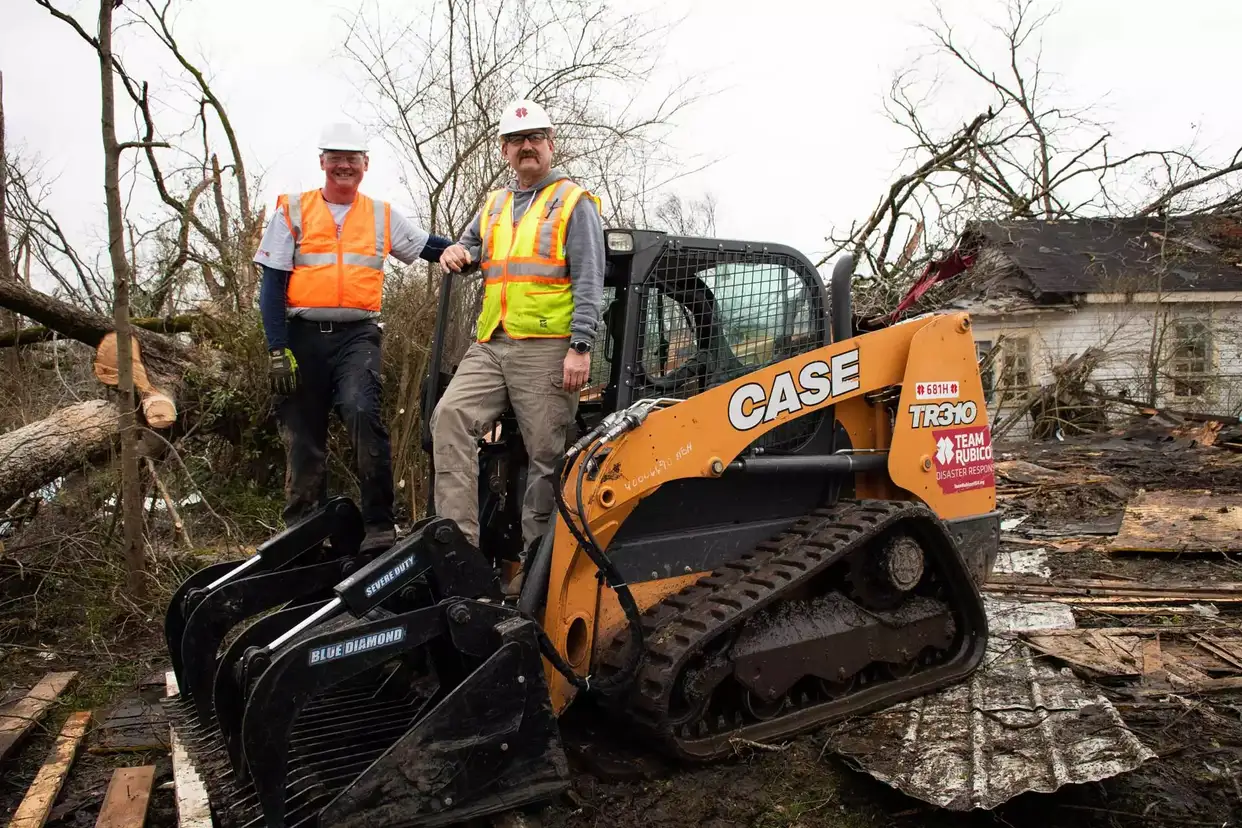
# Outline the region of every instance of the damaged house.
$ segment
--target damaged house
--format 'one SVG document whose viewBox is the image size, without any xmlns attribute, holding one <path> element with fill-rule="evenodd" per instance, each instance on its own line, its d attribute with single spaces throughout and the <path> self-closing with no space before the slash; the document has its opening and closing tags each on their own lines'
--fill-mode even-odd
<svg viewBox="0 0 1242 828">
<path fill-rule="evenodd" d="M 968 310 L 972 315 L 992 422 L 1012 437 L 1055 435 L 1058 430 L 1080 432 L 1100 429 L 1113 411 L 1134 410 L 1130 404 L 1231 416 L 1242 413 L 1242 219 L 1226 216 L 1151 218 L 982 221 L 969 224 L 952 256 L 932 264 L 903 304 Z"/>
</svg>

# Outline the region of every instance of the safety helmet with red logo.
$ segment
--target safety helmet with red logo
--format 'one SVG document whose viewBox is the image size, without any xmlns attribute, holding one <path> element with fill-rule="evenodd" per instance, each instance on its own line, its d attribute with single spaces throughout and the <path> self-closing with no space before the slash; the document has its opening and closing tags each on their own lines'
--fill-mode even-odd
<svg viewBox="0 0 1242 828">
<path fill-rule="evenodd" d="M 499 124 L 499 135 L 502 137 L 509 134 L 531 130 L 550 129 L 554 126 L 542 106 L 532 100 L 518 99 L 509 104 L 502 113 Z"/>
</svg>

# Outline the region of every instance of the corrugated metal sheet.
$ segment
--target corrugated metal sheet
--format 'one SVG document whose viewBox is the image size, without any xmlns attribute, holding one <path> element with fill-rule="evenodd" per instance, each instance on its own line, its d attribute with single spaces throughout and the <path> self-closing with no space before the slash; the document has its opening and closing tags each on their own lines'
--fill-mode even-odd
<svg viewBox="0 0 1242 828">
<path fill-rule="evenodd" d="M 842 726 L 830 738 L 830 748 L 867 773 L 913 797 L 956 811 L 993 808 L 1025 792 L 1051 792 L 1065 785 L 1096 781 L 1132 770 L 1155 755 L 1127 728 L 1113 704 L 1066 669 L 1058 669 L 1036 655 L 1012 633 L 1022 629 L 1072 628 L 1074 624 L 1069 608 L 1058 604 L 1025 604 L 989 599 L 988 609 L 993 629 L 985 661 L 972 678 L 946 690 L 904 703 Z"/>
</svg>

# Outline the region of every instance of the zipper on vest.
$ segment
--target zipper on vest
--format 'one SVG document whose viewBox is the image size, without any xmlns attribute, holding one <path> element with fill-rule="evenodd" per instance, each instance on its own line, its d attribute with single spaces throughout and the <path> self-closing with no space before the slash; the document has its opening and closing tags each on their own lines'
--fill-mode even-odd
<svg viewBox="0 0 1242 828">
<path fill-rule="evenodd" d="M 338 298 L 337 307 L 343 307 L 343 284 L 344 280 L 343 263 L 343 252 L 342 237 L 345 224 L 349 219 L 349 215 L 354 212 L 351 205 L 340 225 L 336 227 L 336 251 L 337 257 L 336 266 L 338 278 Z M 358 198 L 355 195 L 355 204 Z"/>
</svg>

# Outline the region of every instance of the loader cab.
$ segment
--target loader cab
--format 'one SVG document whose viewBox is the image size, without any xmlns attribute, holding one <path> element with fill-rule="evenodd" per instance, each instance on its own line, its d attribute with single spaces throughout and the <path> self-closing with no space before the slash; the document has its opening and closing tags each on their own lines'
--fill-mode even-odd
<svg viewBox="0 0 1242 828">
<path fill-rule="evenodd" d="M 687 398 L 791 356 L 823 346 L 831 340 L 827 292 L 815 267 L 798 251 L 781 245 L 678 236 L 652 230 L 606 229 L 606 269 L 600 321 L 588 383 L 580 393 L 576 424 L 566 439 L 571 443 L 610 413 L 642 398 Z M 793 471 L 779 480 L 757 475 L 731 475 L 730 485 L 687 479 L 666 486 L 638 505 L 644 519 L 627 521 L 613 543 L 618 564 L 651 577 L 646 561 L 668 559 L 669 547 L 686 550 L 686 565 L 700 566 L 708 555 L 725 555 L 759 541 L 825 500 L 829 493 L 824 475 Z M 512 410 L 506 412 L 480 444 L 480 543 L 489 554 L 512 560 L 521 550 L 520 513 L 525 484 L 525 455 Z M 470 342 L 481 299 L 480 282 L 446 277 L 441 282 L 440 310 L 423 397 L 423 446 L 431 452 L 429 417 Z M 797 418 L 762 436 L 746 452 L 753 456 L 824 454 L 845 447 L 830 408 L 809 416 Z M 703 527 L 704 513 L 723 515 L 717 527 Z"/>
</svg>

